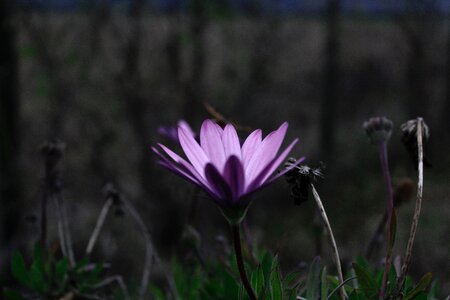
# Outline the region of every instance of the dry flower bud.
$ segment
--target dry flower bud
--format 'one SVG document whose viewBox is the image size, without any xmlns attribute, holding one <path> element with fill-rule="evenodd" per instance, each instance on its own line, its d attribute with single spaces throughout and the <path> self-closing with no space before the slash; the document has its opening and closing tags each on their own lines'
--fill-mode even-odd
<svg viewBox="0 0 450 300">
<path fill-rule="evenodd" d="M 400 127 L 402 131 L 402 141 L 404 144 L 408 153 L 412 160 L 415 168 L 417 169 L 418 161 L 418 154 L 417 133 L 417 129 L 418 121 L 421 121 L 422 125 L 422 135 L 423 139 L 424 151 L 423 163 L 425 167 L 431 167 L 432 165 L 430 161 L 426 155 L 426 142 L 429 138 L 430 134 L 430 130 L 421 117 L 416 119 L 410 120 L 402 124 Z"/>
<path fill-rule="evenodd" d="M 390 138 L 392 133 L 393 125 L 392 121 L 384 117 L 372 117 L 367 121 L 363 123 L 363 127 L 371 142 L 375 144 L 379 143 L 379 142 L 383 141 L 387 142 Z"/>
</svg>

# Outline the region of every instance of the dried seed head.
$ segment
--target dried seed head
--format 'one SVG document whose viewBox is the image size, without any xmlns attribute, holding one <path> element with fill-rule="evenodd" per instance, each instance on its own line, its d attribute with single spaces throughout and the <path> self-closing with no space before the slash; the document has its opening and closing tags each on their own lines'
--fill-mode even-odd
<svg viewBox="0 0 450 300">
<path fill-rule="evenodd" d="M 106 184 L 105 185 L 103 189 L 103 193 L 105 197 L 105 199 L 112 199 L 115 206 L 120 207 L 122 202 L 121 199 L 121 195 L 113 183 L 110 182 Z"/>
<path fill-rule="evenodd" d="M 304 165 L 297 166 L 293 168 L 285 174 L 286 180 L 291 186 L 291 198 L 293 198 L 295 204 L 298 205 L 308 200 L 309 190 L 309 186 L 312 180 L 315 181 L 319 178 L 323 177 L 322 169 L 324 169 L 324 164 L 320 162 L 320 167 L 314 168 Z M 296 162 L 296 158 L 289 158 L 285 164 L 285 168 L 290 168 Z"/>
<path fill-rule="evenodd" d="M 384 117 L 372 117 L 367 121 L 363 123 L 363 127 L 371 142 L 375 144 L 379 143 L 379 142 L 383 141 L 387 142 L 390 138 L 392 133 L 393 125 L 392 121 Z"/>
<path fill-rule="evenodd" d="M 57 164 L 64 154 L 66 147 L 65 143 L 59 140 L 52 140 L 46 142 L 40 147 L 40 151 L 43 156 L 44 156 L 46 165 L 51 168 L 52 168 Z"/>
<path fill-rule="evenodd" d="M 403 135 L 402 140 L 407 139 L 405 140 L 413 139 L 417 141 L 417 136 L 416 138 L 417 131 L 417 127 L 418 121 L 421 121 L 423 125 L 422 131 L 422 135 L 424 139 L 424 140 L 428 140 L 430 135 L 430 131 L 428 126 L 421 117 L 416 119 L 410 120 L 402 124 L 401 125 L 400 127 L 402 131 Z"/>
<path fill-rule="evenodd" d="M 417 128 L 418 122 L 422 122 L 422 135 L 423 139 L 424 153 L 423 162 L 425 167 L 431 167 L 432 165 L 430 161 L 426 155 L 425 147 L 426 143 L 429 138 L 430 134 L 430 130 L 421 117 L 416 119 L 410 120 L 402 124 L 400 127 L 402 131 L 402 141 L 404 144 L 408 153 L 412 160 L 415 168 L 417 169 L 418 163 L 418 155 L 417 132 Z"/>
</svg>

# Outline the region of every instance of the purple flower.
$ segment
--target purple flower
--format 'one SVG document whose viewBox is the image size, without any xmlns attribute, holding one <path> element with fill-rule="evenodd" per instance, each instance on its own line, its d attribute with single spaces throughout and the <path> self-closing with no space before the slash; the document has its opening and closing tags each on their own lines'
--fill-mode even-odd
<svg viewBox="0 0 450 300">
<path fill-rule="evenodd" d="M 177 126 L 160 126 L 158 129 L 158 133 L 174 143 L 179 143 L 178 134 L 178 127 L 182 127 L 183 128 L 191 134 L 195 136 L 195 134 L 189 125 L 185 120 L 182 120 L 178 121 Z"/>
<path fill-rule="evenodd" d="M 295 139 L 279 156 L 278 153 L 285 136 L 288 126 L 287 122 L 283 123 L 279 128 L 262 139 L 262 131 L 258 129 L 251 133 L 241 147 L 236 130 L 230 123 L 223 129 L 211 120 L 205 120 L 202 125 L 200 133 L 200 144 L 196 141 L 192 132 L 181 126 L 178 127 L 178 135 L 181 146 L 188 160 L 181 157 L 162 144 L 158 144 L 161 149 L 151 148 L 160 158 L 159 164 L 173 172 L 192 182 L 204 190 L 219 206 L 224 214 L 231 223 L 239 223 L 243 218 L 250 202 L 250 195 L 270 183 L 291 169 L 286 169 L 271 177 L 274 172 L 285 159 L 299 139 Z M 299 159 L 291 168 L 301 163 L 304 159 Z"/>
</svg>

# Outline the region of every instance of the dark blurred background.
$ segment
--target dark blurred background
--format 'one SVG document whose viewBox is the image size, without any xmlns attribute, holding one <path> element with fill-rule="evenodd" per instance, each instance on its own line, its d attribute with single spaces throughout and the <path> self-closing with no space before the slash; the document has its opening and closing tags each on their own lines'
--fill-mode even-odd
<svg viewBox="0 0 450 300">
<path fill-rule="evenodd" d="M 82 255 L 104 199 L 101 191 L 105 183 L 112 181 L 139 208 L 152 234 L 159 252 L 165 260 L 180 252 L 180 241 L 189 213 L 192 225 L 201 233 L 203 256 L 213 256 L 218 236 L 228 237 L 228 229 L 221 215 L 211 202 L 201 196 L 197 205 L 192 205 L 193 186 L 158 167 L 150 148 L 158 141 L 171 144 L 157 133 L 158 126 L 174 124 L 184 118 L 198 131 L 203 119 L 211 116 L 203 105 L 207 103 L 228 119 L 243 126 L 273 130 L 284 121 L 289 121 L 288 139 L 301 138 L 293 154 L 296 158 L 305 155 L 310 165 L 326 164 L 325 176 L 318 184 L 346 266 L 357 255 L 363 255 L 385 207 L 385 193 L 376 148 L 370 144 L 362 129 L 362 123 L 371 116 L 384 115 L 396 124 L 389 146 L 390 166 L 395 184 L 409 177 L 415 182 L 417 174 L 400 140 L 399 124 L 421 115 L 432 130 L 427 151 L 434 168 L 425 170 L 424 205 L 417 236 L 411 273 L 416 278 L 430 270 L 442 284 L 445 293 L 450 291 L 450 155 L 450 2 L 446 0 L 362 1 L 340 0 L 128 0 L 46 0 L 0 0 L 0 254 L 1 277 L 7 281 L 9 255 L 13 250 L 28 250 L 39 237 L 39 207 L 43 192 L 44 160 L 39 148 L 45 141 L 57 138 L 65 142 L 66 150 L 61 169 L 63 193 L 67 205 L 76 254 Z M 279 252 L 286 271 L 311 260 L 318 252 L 332 264 L 326 237 L 318 236 L 313 201 L 294 207 L 287 182 L 280 180 L 259 195 L 249 211 L 248 228 L 254 243 Z M 112 263 L 117 272 L 126 274 L 129 282 L 138 279 L 144 253 L 142 239 L 127 215 L 108 218 L 95 255 Z M 415 190 L 410 192 L 411 198 L 399 208 L 398 239 L 393 253 L 403 255 L 414 205 Z M 50 209 L 50 241 L 58 238 Z"/>
</svg>

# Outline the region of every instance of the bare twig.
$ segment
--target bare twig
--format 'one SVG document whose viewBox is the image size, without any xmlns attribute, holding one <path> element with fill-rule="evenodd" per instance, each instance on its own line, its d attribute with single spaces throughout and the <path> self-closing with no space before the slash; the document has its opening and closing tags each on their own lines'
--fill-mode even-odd
<svg viewBox="0 0 450 300">
<path fill-rule="evenodd" d="M 94 289 L 98 289 L 110 284 L 116 282 L 122 291 L 123 294 L 126 300 L 129 300 L 130 298 L 127 288 L 123 280 L 122 276 L 117 275 L 115 276 L 109 277 L 103 280 L 96 285 L 95 284 Z"/>
<path fill-rule="evenodd" d="M 156 257 L 153 245 L 150 234 L 145 224 L 137 211 L 130 201 L 129 201 L 122 196 L 122 200 L 126 208 L 130 215 L 135 221 L 139 229 L 143 235 L 145 239 L 146 244 L 145 259 L 144 267 L 141 282 L 141 286 L 139 290 L 139 299 L 144 299 L 148 286 L 149 279 L 151 272 L 153 260 L 153 256 Z"/>
<path fill-rule="evenodd" d="M 75 259 L 72 242 L 71 233 L 69 228 L 69 224 L 67 214 L 64 203 L 64 200 L 60 192 L 56 197 L 57 197 L 57 201 L 61 202 L 60 203 L 60 206 L 62 217 L 63 230 L 64 230 L 66 245 L 67 252 L 70 264 L 73 268 L 75 265 Z"/>
<path fill-rule="evenodd" d="M 105 222 L 107 216 L 110 209 L 113 204 L 113 198 L 108 198 L 103 206 L 103 207 L 100 213 L 95 227 L 89 240 L 86 250 L 86 256 L 90 256 L 95 245 L 97 241 L 102 228 Z"/>
<path fill-rule="evenodd" d="M 417 196 L 414 214 L 413 219 L 411 226 L 410 233 L 407 245 L 405 257 L 404 262 L 402 266 L 402 271 L 398 281 L 399 292 L 400 292 L 404 284 L 406 277 L 411 261 L 412 254 L 412 250 L 414 242 L 421 211 L 422 200 L 423 196 L 423 156 L 424 158 L 423 149 L 423 118 L 417 118 L 416 131 L 418 151 L 418 179 Z"/>
<path fill-rule="evenodd" d="M 332 250 L 337 269 L 339 282 L 341 286 L 340 289 L 340 296 L 341 300 L 345 300 L 347 297 L 344 286 L 344 281 L 342 271 L 339 254 L 335 239 L 324 207 L 316 190 L 313 184 L 311 183 L 312 192 L 317 205 L 321 216 L 323 221 L 324 222 L 329 234 L 332 247 Z"/>
<path fill-rule="evenodd" d="M 61 210 L 60 203 L 57 198 L 58 197 L 52 197 L 54 204 L 56 208 L 56 214 L 58 226 L 58 231 L 60 242 L 61 250 L 64 257 L 68 257 L 68 250 L 67 250 L 65 237 L 64 230 L 62 211 Z"/>
<path fill-rule="evenodd" d="M 58 225 L 58 230 L 62 252 L 64 256 L 69 258 L 70 265 L 75 267 L 75 262 L 72 245 L 67 216 L 64 206 L 64 200 L 62 196 L 62 184 L 61 173 L 59 167 L 60 162 L 65 150 L 65 145 L 62 141 L 55 140 L 47 142 L 41 147 L 41 151 L 45 158 L 45 167 L 46 171 L 45 186 L 45 192 L 44 196 L 46 199 L 53 199 L 56 209 L 56 213 Z M 46 218 L 47 216 L 45 211 L 47 203 L 42 203 L 42 217 Z M 45 245 L 46 233 L 42 232 L 41 238 Z M 42 230 L 46 230 L 46 223 L 43 227 Z M 43 225 L 47 222 L 42 219 Z"/>
</svg>

